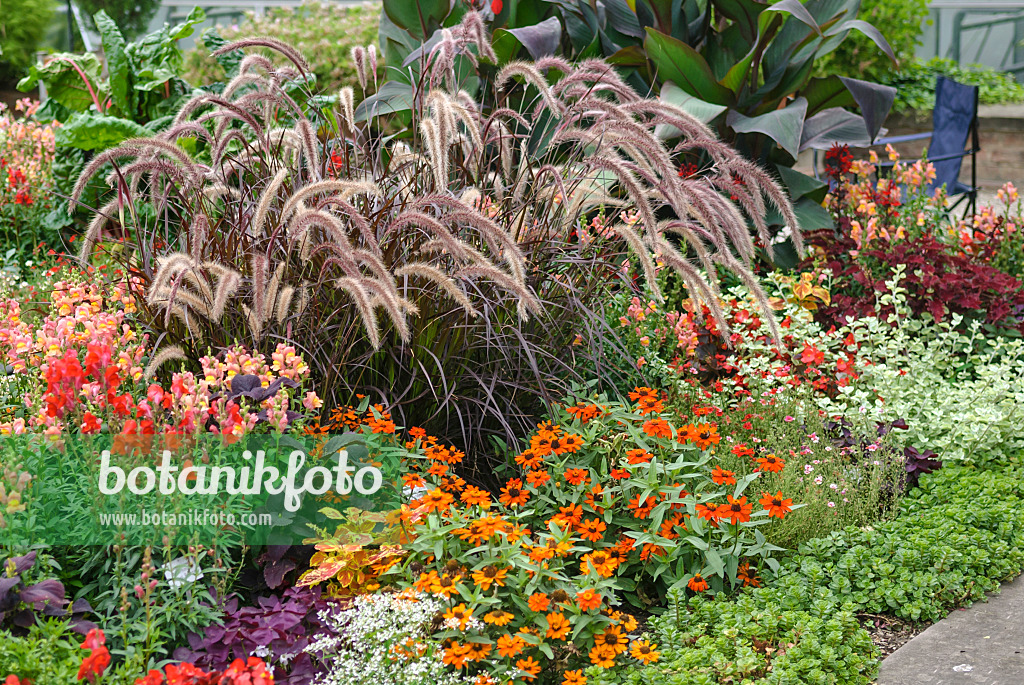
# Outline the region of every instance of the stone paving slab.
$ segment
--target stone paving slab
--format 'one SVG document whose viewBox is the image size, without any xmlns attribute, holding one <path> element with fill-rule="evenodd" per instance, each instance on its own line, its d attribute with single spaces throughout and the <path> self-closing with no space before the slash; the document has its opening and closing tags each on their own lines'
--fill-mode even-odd
<svg viewBox="0 0 1024 685">
<path fill-rule="evenodd" d="M 965 609 L 956 610 L 948 617 L 934 624 L 882 661 L 877 685 L 1024 685 L 1024 575 L 1014 581 L 1004 584 L 999 594 L 990 595 L 988 602 L 979 602 Z"/>
</svg>

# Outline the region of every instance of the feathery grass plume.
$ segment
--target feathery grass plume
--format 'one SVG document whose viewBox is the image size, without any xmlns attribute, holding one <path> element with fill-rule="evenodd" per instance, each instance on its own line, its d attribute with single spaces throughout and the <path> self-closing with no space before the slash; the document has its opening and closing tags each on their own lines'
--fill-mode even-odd
<svg viewBox="0 0 1024 685">
<path fill-rule="evenodd" d="M 371 44 L 366 47 L 367 52 L 369 72 L 373 75 L 375 89 L 377 85 L 377 71 L 378 67 L 377 50 L 375 44 Z"/>
<path fill-rule="evenodd" d="M 596 370 L 610 378 L 620 372 L 605 351 L 623 348 L 602 307 L 638 276 L 656 293 L 659 262 L 677 271 L 693 297 L 721 317 L 715 268 L 726 267 L 757 289 L 750 270 L 756 243 L 770 250 L 760 223 L 752 237 L 743 214 L 758 216 L 776 203 L 788 222 L 793 210 L 777 181 L 724 144 L 705 126 L 676 106 L 634 93 L 616 72 L 598 59 L 574 65 L 559 57 L 503 65 L 495 75 L 490 40 L 480 16 L 468 11 L 461 25 L 444 28 L 421 54 L 409 112 L 392 113 L 379 106 L 358 122 L 355 83 L 340 90 L 334 118 L 307 92 L 309 68 L 298 54 L 289 55 L 293 67 L 279 68 L 261 54 L 244 56 L 240 75 L 222 94 L 198 93 L 179 110 L 170 129 L 100 154 L 75 186 L 79 190 L 109 162 L 123 201 L 103 207 L 83 241 L 83 260 L 108 241 L 107 221 L 122 222 L 113 254 L 141 278 L 140 302 L 149 324 L 167 342 L 195 352 L 197 338 L 216 348 L 244 340 L 266 354 L 280 340 L 305 351 L 321 396 L 345 404 L 355 392 L 387 398 L 398 419 L 411 426 L 430 421 L 438 435 L 464 434 L 465 442 L 483 448 L 482 431 L 502 431 L 506 441 L 534 423 L 535 410 Z M 678 177 L 680 162 L 696 158 L 702 166 L 695 178 Z M 281 47 L 264 39 L 233 43 L 222 50 Z M 364 80 L 368 84 L 376 53 L 364 50 Z M 733 203 L 727 191 L 734 178 L 742 180 Z"/>
<path fill-rule="evenodd" d="M 354 93 L 352 87 L 346 86 L 339 91 L 338 103 L 340 112 L 347 131 L 355 131 L 357 128 L 355 116 Z"/>
<path fill-rule="evenodd" d="M 480 312 L 474 307 L 472 301 L 446 273 L 426 263 L 409 263 L 395 270 L 395 275 L 401 277 L 420 278 L 436 286 L 464 309 L 469 316 L 474 317 L 480 316 Z"/>
<path fill-rule="evenodd" d="M 497 89 L 504 90 L 505 84 L 516 76 L 523 78 L 527 83 L 538 89 L 545 105 L 552 114 L 559 114 L 564 108 L 564 104 L 559 102 L 555 97 L 546 79 L 534 65 L 526 62 L 517 61 L 508 63 L 499 71 L 494 84 Z"/>
<path fill-rule="evenodd" d="M 424 119 L 420 125 L 421 132 L 426 148 L 427 154 L 434 177 L 435 190 L 440 191 L 447 187 L 448 169 L 448 156 L 447 149 L 443 146 L 440 125 L 433 119 Z"/>
<path fill-rule="evenodd" d="M 150 381 L 154 378 L 157 371 L 165 364 L 172 361 L 186 361 L 188 359 L 181 346 L 177 345 L 168 345 L 161 348 L 151 359 L 145 370 L 143 375 L 146 380 Z"/>
<path fill-rule="evenodd" d="M 356 68 L 357 78 L 361 89 L 365 91 L 367 84 L 366 55 L 366 50 L 361 46 L 353 46 L 350 52 L 350 56 Z"/>
<path fill-rule="evenodd" d="M 211 56 L 216 57 L 238 50 L 243 50 L 250 47 L 262 47 L 269 48 L 281 54 L 292 62 L 304 77 L 313 72 L 304 57 L 289 44 L 276 38 L 263 36 L 240 40 L 229 43 L 214 51 Z M 272 64 L 267 70 L 273 72 Z"/>
</svg>

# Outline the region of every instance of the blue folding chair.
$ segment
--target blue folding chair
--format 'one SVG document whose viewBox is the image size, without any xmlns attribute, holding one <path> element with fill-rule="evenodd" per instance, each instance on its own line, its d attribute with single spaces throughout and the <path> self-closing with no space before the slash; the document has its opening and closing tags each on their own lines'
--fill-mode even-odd
<svg viewBox="0 0 1024 685">
<path fill-rule="evenodd" d="M 933 128 L 931 132 L 883 138 L 874 141 L 873 145 L 895 144 L 931 138 L 927 153 L 928 161 L 935 167 L 936 177 L 928 189 L 932 192 L 945 184 L 949 197 L 961 196 L 949 210 L 952 211 L 966 200 L 968 204 L 965 209 L 972 214 L 976 212 L 978 187 L 977 182 L 977 154 L 980 150 L 978 122 L 979 87 L 967 86 L 941 76 L 937 78 L 935 103 L 933 114 Z M 963 159 L 968 154 L 971 158 L 971 182 L 969 186 L 959 182 Z M 880 174 L 894 165 L 890 161 L 878 164 Z M 966 148 L 970 137 L 970 149 Z"/>
</svg>

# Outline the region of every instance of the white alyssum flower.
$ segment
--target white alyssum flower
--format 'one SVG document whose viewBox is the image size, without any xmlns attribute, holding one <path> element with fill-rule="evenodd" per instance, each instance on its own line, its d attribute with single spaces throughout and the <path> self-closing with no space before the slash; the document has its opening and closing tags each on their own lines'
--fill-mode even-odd
<svg viewBox="0 0 1024 685">
<path fill-rule="evenodd" d="M 314 685 L 470 685 L 474 680 L 449 671 L 443 663 L 443 649 L 440 643 L 430 636 L 430 628 L 435 616 L 444 611 L 444 604 L 427 595 L 418 593 L 360 595 L 348 609 L 330 608 L 321 613 L 321 618 L 337 635 L 318 635 L 305 650 L 327 665 L 327 673 Z"/>
</svg>

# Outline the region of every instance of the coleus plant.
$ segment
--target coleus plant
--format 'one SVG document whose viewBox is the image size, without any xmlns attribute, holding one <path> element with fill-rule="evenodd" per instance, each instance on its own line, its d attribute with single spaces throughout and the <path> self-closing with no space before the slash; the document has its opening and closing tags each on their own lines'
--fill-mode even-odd
<svg viewBox="0 0 1024 685">
<path fill-rule="evenodd" d="M 8 623 L 16 629 L 27 630 L 41 617 L 70 618 L 72 622 L 72 629 L 83 634 L 97 626 L 83 619 L 83 615 L 91 610 L 89 603 L 83 599 L 72 602 L 66 598 L 65 588 L 58 579 L 45 579 L 34 582 L 26 582 L 25 577 L 36 564 L 37 552 L 32 551 L 25 555 L 5 559 L 0 574 L 0 628 Z"/>
</svg>

